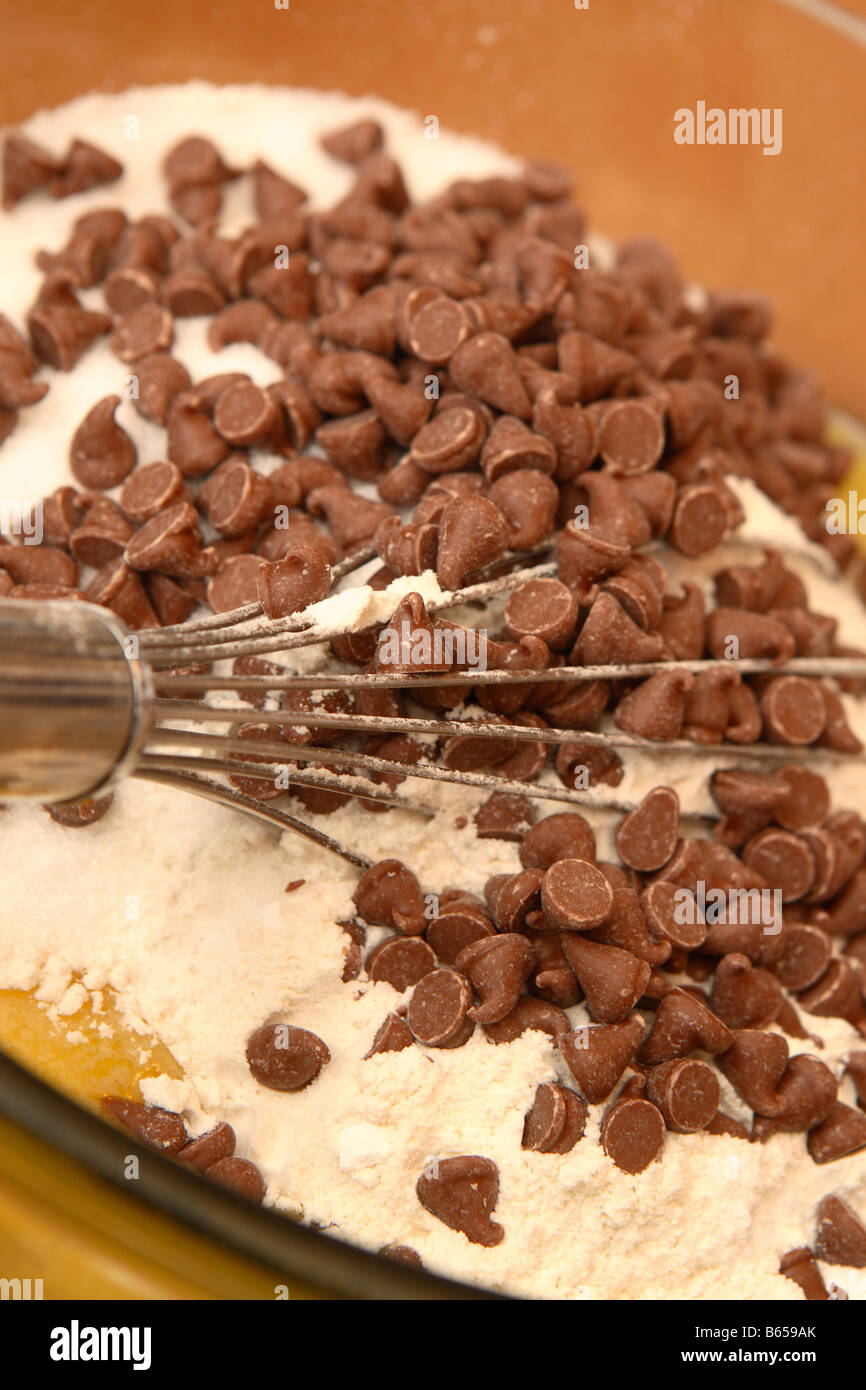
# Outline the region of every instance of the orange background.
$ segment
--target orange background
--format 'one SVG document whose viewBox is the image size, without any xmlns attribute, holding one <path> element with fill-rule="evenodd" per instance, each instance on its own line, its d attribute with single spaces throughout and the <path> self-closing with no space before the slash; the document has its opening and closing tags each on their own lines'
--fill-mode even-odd
<svg viewBox="0 0 866 1390">
<path fill-rule="evenodd" d="M 495 138 L 516 153 L 548 153 L 575 168 L 595 226 L 617 235 L 642 230 L 657 232 L 677 246 L 688 271 L 709 284 L 753 285 L 769 293 L 778 306 L 776 340 L 785 351 L 818 371 L 836 402 L 866 416 L 866 386 L 860 335 L 866 315 L 866 278 L 861 271 L 866 205 L 862 150 L 866 118 L 866 45 L 780 0 L 591 0 L 585 12 L 564 0 L 290 0 L 289 10 L 277 10 L 272 0 L 159 0 L 134 5 L 110 0 L 55 0 L 48 6 L 1 2 L 0 27 L 10 42 L 0 102 L 0 121 L 9 123 L 87 90 L 199 77 L 219 81 L 254 80 L 380 94 L 451 126 Z M 784 110 L 784 151 L 768 158 L 756 147 L 681 147 L 673 143 L 673 111 L 703 99 L 710 105 L 778 107 Z M 845 9 L 817 0 L 818 8 L 865 30 L 866 0 L 845 0 Z"/>
</svg>

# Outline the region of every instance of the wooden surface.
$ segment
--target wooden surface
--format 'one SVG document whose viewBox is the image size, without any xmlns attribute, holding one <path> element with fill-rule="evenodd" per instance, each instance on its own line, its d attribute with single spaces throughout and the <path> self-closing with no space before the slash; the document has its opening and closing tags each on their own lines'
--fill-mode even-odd
<svg viewBox="0 0 866 1390">
<path fill-rule="evenodd" d="M 491 136 L 516 153 L 546 153 L 562 158 L 576 170 L 596 227 L 618 235 L 646 229 L 675 244 L 689 272 L 712 284 L 755 285 L 770 294 L 778 306 L 777 341 L 788 352 L 820 373 L 837 403 L 866 416 L 866 385 L 860 337 L 866 313 L 866 282 L 861 263 L 866 206 L 862 148 L 866 117 L 866 46 L 782 0 L 589 0 L 588 10 L 576 10 L 571 0 L 289 0 L 290 10 L 277 10 L 272 0 L 150 0 L 147 5 L 118 5 L 115 0 L 55 0 L 49 8 L 0 0 L 1 24 L 12 57 L 0 94 L 0 122 L 12 122 L 87 90 L 200 77 L 220 82 L 254 80 L 376 93 L 439 118 L 442 124 Z M 710 105 L 784 108 L 784 149 L 778 157 L 763 156 L 757 147 L 681 147 L 673 142 L 673 111 L 700 100 Z M 865 0 L 847 0 L 848 17 L 856 22 Z"/>
</svg>

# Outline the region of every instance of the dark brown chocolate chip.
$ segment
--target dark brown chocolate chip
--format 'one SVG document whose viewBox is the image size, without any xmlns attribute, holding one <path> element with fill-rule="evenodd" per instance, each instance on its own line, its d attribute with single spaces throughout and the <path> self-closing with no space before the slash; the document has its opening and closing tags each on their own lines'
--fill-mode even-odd
<svg viewBox="0 0 866 1390">
<path fill-rule="evenodd" d="M 547 1082 L 537 1087 L 532 1106 L 525 1118 L 522 1140 L 522 1148 L 544 1153 L 565 1153 L 570 1151 L 583 1134 L 588 1113 L 586 1103 L 573 1091 L 557 1083 Z"/>
<path fill-rule="evenodd" d="M 158 1107 L 131 1100 L 118 1096 L 103 1096 L 101 1107 L 146 1146 L 166 1153 L 178 1154 L 190 1139 L 180 1114 Z"/>
<path fill-rule="evenodd" d="M 264 1024 L 252 1034 L 246 1045 L 246 1057 L 253 1077 L 266 1088 L 277 1091 L 296 1091 L 304 1088 L 317 1078 L 323 1066 L 330 1061 L 330 1052 L 324 1042 L 313 1032 L 284 1023 Z"/>
<path fill-rule="evenodd" d="M 73 474 L 78 482 L 88 489 L 108 489 L 122 482 L 134 468 L 137 456 L 135 447 L 129 436 L 115 421 L 114 416 L 121 399 L 117 396 L 107 396 L 93 406 L 76 429 L 70 447 L 70 462 Z"/>
<path fill-rule="evenodd" d="M 177 1158 L 202 1173 L 213 1164 L 234 1154 L 236 1145 L 236 1136 L 233 1127 L 226 1123 L 219 1123 L 216 1127 L 187 1143 L 177 1154 Z"/>
<path fill-rule="evenodd" d="M 626 1096 L 615 1102 L 606 1113 L 602 1122 L 600 1138 L 605 1152 L 620 1170 L 635 1175 L 645 1170 L 661 1153 L 665 1139 L 665 1122 L 658 1108 L 649 1101 L 638 1096 Z"/>
<path fill-rule="evenodd" d="M 866 1268 L 866 1225 L 847 1203 L 834 1193 L 822 1198 L 817 1210 L 816 1235 L 816 1256 L 830 1264 L 858 1268 Z"/>
<path fill-rule="evenodd" d="M 827 1290 L 812 1251 L 804 1246 L 790 1251 L 783 1255 L 780 1261 L 779 1272 L 797 1284 L 801 1289 L 807 1301 L 826 1301 L 828 1297 Z"/>
<path fill-rule="evenodd" d="M 556 861 L 545 871 L 541 886 L 541 905 L 550 926 L 572 932 L 586 931 L 598 926 L 609 916 L 613 903 L 613 890 L 600 870 L 585 860 L 570 858 Z"/>
<path fill-rule="evenodd" d="M 57 823 L 67 828 L 80 828 L 94 824 L 105 816 L 113 801 L 113 792 L 103 797 L 88 798 L 72 803 L 56 803 L 45 807 L 52 819 Z"/>
<path fill-rule="evenodd" d="M 562 945 L 567 959 L 585 994 L 587 1005 L 594 1019 L 602 1023 L 618 1023 L 625 1019 L 643 994 L 651 973 L 650 963 L 636 957 L 632 952 L 591 940 L 579 932 L 571 930 L 564 933 Z"/>
<path fill-rule="evenodd" d="M 413 1045 L 414 1037 L 405 1019 L 394 1013 L 390 1013 L 378 1029 L 371 1045 L 365 1056 L 365 1060 L 375 1055 L 387 1052 L 400 1051 Z"/>
<path fill-rule="evenodd" d="M 452 1229 L 462 1232 L 471 1243 L 488 1247 L 500 1244 L 505 1236 L 504 1228 L 492 1219 L 499 1192 L 499 1176 L 496 1164 L 488 1158 L 473 1155 L 431 1160 L 415 1186 L 418 1198 L 427 1211 Z"/>
<path fill-rule="evenodd" d="M 643 873 L 653 872 L 661 868 L 673 855 L 679 836 L 679 801 L 675 791 L 667 787 L 657 787 L 650 792 L 637 807 L 620 821 L 615 838 L 617 851 L 622 862 Z"/>
<path fill-rule="evenodd" d="M 419 1254 L 411 1246 L 400 1244 L 392 1244 L 381 1247 L 377 1254 L 398 1263 L 421 1269 L 425 1268 Z"/>
<path fill-rule="evenodd" d="M 457 1047 L 467 1040 L 473 1026 L 467 1017 L 472 1001 L 472 991 L 466 978 L 455 970 L 439 969 L 425 975 L 415 987 L 408 1007 L 407 1022 L 415 1038 L 424 1045 L 432 1047 Z"/>
<path fill-rule="evenodd" d="M 647 1098 L 660 1109 L 668 1128 L 680 1133 L 692 1133 L 704 1128 L 717 1113 L 720 1095 L 719 1082 L 713 1070 L 707 1063 L 694 1059 L 675 1059 L 650 1068 L 647 1074 Z"/>
<path fill-rule="evenodd" d="M 547 1000 L 530 996 L 521 996 L 508 1014 L 496 1023 L 485 1025 L 485 1034 L 495 1044 L 507 1043 L 522 1035 L 525 1031 L 534 1029 L 545 1033 L 554 1038 L 564 1037 L 569 1031 L 571 1026 L 567 1015 L 563 1009 Z"/>
<path fill-rule="evenodd" d="M 257 1166 L 248 1160 L 234 1156 L 219 1158 L 205 1170 L 206 1178 L 247 1200 L 257 1204 L 261 1203 L 267 1190 L 263 1176 Z"/>
<path fill-rule="evenodd" d="M 788 1044 L 782 1036 L 757 1029 L 749 1029 L 735 1032 L 731 1047 L 719 1058 L 718 1065 L 743 1101 L 760 1115 L 775 1119 L 783 1112 L 786 1103 L 778 1096 L 778 1087 L 788 1063 Z"/>
<path fill-rule="evenodd" d="M 397 859 L 386 859 L 375 863 L 362 875 L 353 894 L 353 900 L 361 916 L 370 923 L 398 929 L 407 935 L 420 935 L 427 924 L 424 913 L 425 903 L 417 877 Z"/>
<path fill-rule="evenodd" d="M 523 985 L 535 965 L 535 958 L 531 945 L 520 933 L 503 933 L 477 940 L 463 948 L 457 958 L 457 969 L 466 974 L 481 1002 L 468 1010 L 468 1017 L 483 1024 L 494 1024 L 505 1018 L 514 1008 Z"/>
<path fill-rule="evenodd" d="M 607 1098 L 634 1057 L 643 1038 L 645 1026 L 640 1015 L 635 1014 L 620 1023 L 579 1028 L 559 1039 L 559 1048 L 583 1095 L 590 1104 L 597 1104 Z"/>
<path fill-rule="evenodd" d="M 814 1163 L 825 1163 L 834 1161 L 846 1155 L 866 1148 L 866 1114 L 837 1101 L 832 1106 L 828 1114 L 808 1132 L 807 1146 Z"/>
<path fill-rule="evenodd" d="M 436 959 L 433 951 L 423 938 L 399 935 L 387 939 L 379 944 L 369 955 L 366 962 L 369 978 L 374 981 L 385 981 L 401 993 L 415 984 L 436 968 Z"/>
<path fill-rule="evenodd" d="M 438 958 L 447 964 L 453 965 L 464 948 L 473 942 L 495 934 L 495 928 L 480 907 L 471 909 L 461 902 L 442 904 L 438 915 L 427 928 L 426 939 Z"/>
</svg>

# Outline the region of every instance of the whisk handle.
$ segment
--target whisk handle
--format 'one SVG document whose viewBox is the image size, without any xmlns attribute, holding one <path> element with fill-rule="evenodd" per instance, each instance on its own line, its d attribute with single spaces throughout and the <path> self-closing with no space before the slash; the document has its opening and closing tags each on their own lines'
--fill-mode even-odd
<svg viewBox="0 0 866 1390">
<path fill-rule="evenodd" d="M 83 602 L 0 600 L 0 800 L 19 798 L 46 802 L 77 801 L 104 791 L 125 772 L 131 770 L 148 729 L 151 694 L 148 668 L 138 659 L 136 642 L 109 610 Z"/>
</svg>

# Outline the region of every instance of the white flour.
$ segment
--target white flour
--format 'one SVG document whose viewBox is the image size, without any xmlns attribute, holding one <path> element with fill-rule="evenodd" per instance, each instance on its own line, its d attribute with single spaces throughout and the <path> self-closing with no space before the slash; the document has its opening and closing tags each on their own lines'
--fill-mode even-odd
<svg viewBox="0 0 866 1390">
<path fill-rule="evenodd" d="M 323 851 L 193 798 L 140 783 L 122 787 L 109 817 L 84 832 L 64 831 L 37 808 L 9 809 L 3 816 L 0 867 L 0 987 L 34 989 L 55 1016 L 73 1020 L 85 997 L 111 986 L 129 1025 L 162 1038 L 186 1077 L 145 1082 L 146 1099 L 183 1110 L 194 1133 L 223 1118 L 236 1126 L 240 1150 L 262 1166 L 270 1202 L 374 1249 L 391 1242 L 411 1244 L 433 1270 L 536 1297 L 801 1299 L 797 1286 L 776 1274 L 779 1254 L 813 1239 L 815 1206 L 827 1191 L 838 1191 L 866 1211 L 866 1163 L 861 1153 L 822 1169 L 810 1161 L 802 1135 L 780 1136 L 765 1146 L 703 1135 L 668 1135 L 662 1160 L 635 1178 L 616 1170 L 597 1142 L 602 1107 L 593 1107 L 586 1135 L 566 1157 L 521 1150 L 522 1121 L 539 1082 L 565 1073 L 546 1036 L 533 1032 L 497 1048 L 478 1032 L 464 1048 L 426 1052 L 419 1048 L 362 1060 L 379 1025 L 400 998 L 388 984 L 340 983 L 345 936 L 335 922 L 350 913 L 355 871 Z M 159 167 L 164 150 L 186 132 L 208 133 L 233 165 L 263 157 L 327 205 L 346 191 L 352 175 L 317 149 L 317 134 L 364 113 L 381 119 L 415 196 L 428 196 L 453 178 L 513 168 L 506 156 L 479 141 L 447 134 L 429 142 L 419 119 L 374 99 L 357 102 L 333 94 L 193 84 L 85 98 L 28 122 L 28 134 L 59 151 L 72 133 L 93 140 L 125 162 L 123 182 L 58 204 L 35 198 L 1 221 L 0 308 L 20 324 L 40 280 L 30 262 L 33 245 L 60 247 L 75 216 L 90 207 L 120 204 L 132 215 L 161 210 L 165 198 Z M 320 821 L 329 832 L 375 858 L 398 854 L 433 892 L 455 884 L 480 892 L 489 875 L 519 867 L 515 847 L 454 826 L 478 801 L 467 790 L 420 782 L 424 801 L 442 808 L 434 823 L 405 811 L 375 816 L 347 807 Z M 0 451 L 0 490 L 6 497 L 37 497 L 70 478 L 66 458 L 71 431 L 94 401 L 120 388 L 125 370 L 102 343 L 69 376 L 50 372 L 51 390 Z M 429 1215 L 415 1199 L 415 1181 L 431 1155 L 483 1153 L 497 1163 L 502 1187 L 495 1215 L 507 1232 L 501 1246 L 482 1250 Z M 333 1058 L 313 1086 L 296 1095 L 266 1091 L 253 1081 L 243 1056 L 246 1037 L 276 1012 L 324 1037 Z M 238 368 L 264 385 L 280 373 L 248 344 L 210 353 L 202 321 L 179 320 L 175 351 L 195 377 Z M 713 755 L 672 759 L 661 778 L 656 760 L 634 760 L 617 794 L 633 800 L 661 779 L 677 787 L 685 808 L 708 810 L 705 778 Z M 866 644 L 862 608 L 804 555 L 798 561 L 818 610 L 843 616 L 846 641 Z M 846 1023 L 807 1018 L 807 1027 L 827 1040 L 822 1056 L 838 1074 L 856 1036 Z M 137 442 L 141 463 L 163 456 L 164 434 L 123 404 L 117 418 Z M 762 498 L 752 496 L 744 536 L 758 542 L 790 525 Z M 248 183 L 241 179 L 227 194 L 229 230 L 251 217 Z M 851 772 L 832 772 L 836 806 L 864 806 Z M 382 616 L 389 598 L 354 593 L 341 606 Z M 612 815 L 593 812 L 601 854 L 609 854 Z M 719 553 L 688 565 L 689 577 L 708 575 L 724 562 Z M 124 139 L 124 117 L 138 116 L 139 139 Z M 723 1079 L 725 1109 L 744 1113 Z M 305 885 L 287 896 L 285 883 L 299 877 Z"/>
</svg>

